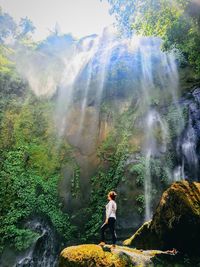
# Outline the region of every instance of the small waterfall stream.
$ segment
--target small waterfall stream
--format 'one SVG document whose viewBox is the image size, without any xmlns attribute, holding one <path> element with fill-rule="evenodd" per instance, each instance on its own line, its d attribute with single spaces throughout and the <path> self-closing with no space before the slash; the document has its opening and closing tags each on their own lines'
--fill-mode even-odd
<svg viewBox="0 0 200 267">
<path fill-rule="evenodd" d="M 151 165 L 151 159 L 165 153 L 167 149 L 167 145 L 169 137 L 168 123 L 159 112 L 157 108 L 158 104 L 164 105 L 170 100 L 174 102 L 179 115 L 179 119 L 176 123 L 178 129 L 182 127 L 183 123 L 183 117 L 177 99 L 178 101 L 179 80 L 175 56 L 172 54 L 168 54 L 161 52 L 159 46 L 161 41 L 157 38 L 149 40 L 144 38 L 145 39 L 140 39 L 138 47 L 141 60 L 141 71 L 140 75 L 141 93 L 141 101 L 143 109 L 147 111 L 144 120 L 144 127 L 145 141 L 143 150 L 145 159 L 145 172 L 144 189 L 145 201 L 145 220 L 147 221 L 151 219 L 152 215 L 152 188 Z M 172 181 L 172 170 L 168 169 L 168 166 L 164 166 L 168 171 L 168 179 Z M 158 145 L 156 131 L 160 136 L 160 142 Z M 162 100 L 162 103 L 156 103 L 155 100 L 157 96 L 159 100 Z M 155 68 L 156 62 L 156 61 L 160 63 Z M 156 95 L 162 96 L 160 98 Z"/>
<path fill-rule="evenodd" d="M 168 129 L 166 123 L 162 121 L 160 114 L 155 110 L 149 110 L 147 115 L 146 122 L 146 130 L 147 136 L 146 134 L 145 153 L 145 163 L 146 175 L 144 183 L 145 201 L 145 220 L 147 221 L 151 219 L 152 215 L 152 211 L 151 207 L 152 199 L 151 195 L 152 195 L 152 181 L 151 173 L 150 168 L 151 170 L 151 158 L 158 153 L 165 153 L 166 151 L 167 142 L 168 134 Z M 154 130 L 159 129 L 161 133 L 161 142 L 158 144 L 156 139 L 154 135 Z"/>
<path fill-rule="evenodd" d="M 23 253 L 16 259 L 16 264 L 12 267 L 55 267 L 57 263 L 57 260 L 59 252 L 60 245 L 56 239 L 56 236 L 54 232 L 51 228 L 44 220 L 35 219 L 26 223 L 26 227 L 30 229 L 39 234 L 39 236 L 32 245 L 32 246 Z"/>
<path fill-rule="evenodd" d="M 183 135 L 181 138 L 181 142 L 180 149 L 182 157 L 181 162 L 182 162 L 181 167 L 182 172 L 185 178 L 191 178 L 194 180 L 198 180 L 199 174 L 199 157 L 197 153 L 198 152 L 200 133 L 200 89 L 198 88 L 191 93 L 191 98 L 190 100 L 183 103 L 188 110 L 188 115 L 187 126 L 184 131 Z"/>
</svg>

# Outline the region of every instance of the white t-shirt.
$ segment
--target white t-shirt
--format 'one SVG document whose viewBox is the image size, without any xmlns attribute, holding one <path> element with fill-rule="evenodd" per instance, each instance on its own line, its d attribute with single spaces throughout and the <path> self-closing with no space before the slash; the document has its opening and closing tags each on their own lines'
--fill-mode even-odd
<svg viewBox="0 0 200 267">
<path fill-rule="evenodd" d="M 115 201 L 114 200 L 110 200 L 106 206 L 106 218 L 108 219 L 110 217 L 114 217 L 116 220 L 116 215 L 117 205 Z"/>
</svg>

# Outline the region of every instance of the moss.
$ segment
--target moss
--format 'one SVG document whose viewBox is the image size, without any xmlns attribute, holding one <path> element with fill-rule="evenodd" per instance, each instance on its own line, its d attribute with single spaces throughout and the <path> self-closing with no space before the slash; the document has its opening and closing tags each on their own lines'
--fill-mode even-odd
<svg viewBox="0 0 200 267">
<path fill-rule="evenodd" d="M 199 251 L 200 223 L 200 183 L 195 182 L 191 183 L 187 181 L 180 181 L 172 184 L 163 194 L 155 212 L 152 221 L 146 223 L 130 238 L 124 241 L 124 245 L 135 246 L 136 248 L 149 249 L 170 249 L 174 247 L 180 251 L 192 255 L 198 255 Z"/>
<path fill-rule="evenodd" d="M 161 222 L 165 223 L 168 228 L 173 228 L 173 224 L 177 222 L 184 216 L 200 217 L 200 183 L 195 182 L 191 183 L 187 181 L 180 181 L 182 182 L 177 182 L 173 184 L 169 189 L 164 192 L 161 199 L 153 219 L 152 226 L 153 228 L 157 229 L 157 233 L 159 230 L 159 226 Z"/>
<path fill-rule="evenodd" d="M 100 246 L 92 244 L 73 246 L 64 249 L 60 254 L 59 267 L 77 267 L 81 266 L 90 267 L 96 266 L 97 267 L 103 266 L 110 267 L 125 267 L 138 266 L 136 267 L 152 266 L 153 260 L 161 255 L 167 253 L 160 251 L 156 250 L 152 250 L 144 251 L 122 246 L 118 246 L 111 252 L 109 246 L 106 246 L 102 249 Z"/>
<path fill-rule="evenodd" d="M 138 238 L 136 237 L 139 236 L 140 238 L 141 234 L 144 234 L 145 237 L 145 232 L 147 232 L 149 228 L 151 221 L 147 221 L 149 222 L 146 222 L 138 229 L 134 235 L 124 241 L 123 244 L 127 246 L 131 246 L 133 241 Z"/>
<path fill-rule="evenodd" d="M 130 266 L 125 258 L 119 256 L 119 255 L 104 251 L 100 246 L 96 245 L 78 245 L 80 246 L 75 246 L 69 247 L 63 250 L 60 257 L 59 267 L 63 267 L 67 266 L 69 267 L 88 266 L 86 267 L 94 266 L 98 267 L 98 266 L 117 267 L 121 267 Z"/>
</svg>

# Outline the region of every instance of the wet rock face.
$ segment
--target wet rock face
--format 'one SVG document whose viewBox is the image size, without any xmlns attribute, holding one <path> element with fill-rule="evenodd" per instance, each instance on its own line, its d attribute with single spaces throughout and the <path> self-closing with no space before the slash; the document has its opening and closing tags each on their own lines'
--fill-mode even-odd
<svg viewBox="0 0 200 267">
<path fill-rule="evenodd" d="M 162 197 L 151 222 L 146 223 L 129 239 L 124 242 L 124 244 L 134 246 L 138 248 L 149 249 L 170 249 L 175 248 L 182 252 L 190 254 L 198 255 L 200 251 L 199 245 L 200 235 L 200 183 L 195 182 L 191 183 L 187 181 L 173 183 L 170 188 L 163 193 Z"/>
<path fill-rule="evenodd" d="M 28 254 L 23 257 L 17 262 L 16 267 L 37 267 L 41 266 L 52 267 L 56 266 L 57 258 L 57 254 L 59 249 L 59 245 L 56 241 L 56 237 L 54 231 L 46 224 L 47 225 L 42 224 L 39 222 L 32 224 L 33 230 L 34 228 L 40 233 L 40 237 L 37 240 L 33 247 L 30 250 Z"/>
<path fill-rule="evenodd" d="M 28 221 L 25 226 L 38 234 L 38 236 L 32 246 L 26 250 L 21 252 L 16 252 L 8 248 L 4 251 L 2 256 L 0 259 L 0 267 L 9 267 L 13 266 L 18 267 L 54 267 L 57 265 L 57 261 L 60 247 L 61 246 L 61 242 L 53 229 L 45 219 L 39 218 L 35 218 L 35 219 Z"/>
<path fill-rule="evenodd" d="M 27 223 L 27 227 L 28 227 L 34 231 L 38 232 L 40 236 L 38 238 L 30 249 L 28 253 L 28 254 L 23 255 L 20 260 L 17 261 L 16 267 L 37 267 L 41 266 L 52 267 L 56 266 L 57 258 L 57 254 L 59 250 L 59 242 L 57 241 L 57 237 L 54 230 L 51 227 L 45 220 L 39 219 L 41 220 L 35 219 L 34 220 Z"/>
</svg>

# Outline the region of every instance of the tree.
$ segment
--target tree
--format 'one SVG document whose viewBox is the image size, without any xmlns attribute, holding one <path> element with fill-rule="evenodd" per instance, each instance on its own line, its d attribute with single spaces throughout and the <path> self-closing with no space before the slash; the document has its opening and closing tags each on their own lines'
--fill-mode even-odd
<svg viewBox="0 0 200 267">
<path fill-rule="evenodd" d="M 137 33 L 147 36 L 160 36 L 163 40 L 163 49 L 168 50 L 176 48 L 180 50 L 188 61 L 195 69 L 197 73 L 200 73 L 200 55 L 199 51 L 200 43 L 200 6 L 197 1 L 187 0 L 144 0 L 146 1 L 138 0 L 107 0 L 111 6 L 110 13 L 115 15 L 120 30 L 127 34 L 128 28 L 136 30 Z"/>
<path fill-rule="evenodd" d="M 27 18 L 29 17 L 24 17 L 26 18 L 21 18 L 19 25 L 20 31 L 19 37 L 22 38 L 27 37 L 29 34 L 33 34 L 36 28 L 35 27 L 33 24 L 33 22 L 29 19 Z"/>
<path fill-rule="evenodd" d="M 135 9 L 136 8 L 135 1 L 133 0 L 107 0 L 111 7 L 109 11 L 111 15 L 114 15 L 116 19 L 117 23 L 117 25 L 119 28 L 122 34 L 129 37 L 130 36 L 131 36 L 133 31 L 131 27 L 134 19 Z M 103 0 L 99 0 L 101 1 Z"/>
<path fill-rule="evenodd" d="M 9 14 L 5 13 L 3 13 L 1 7 L 0 9 L 0 42 L 1 44 L 4 43 L 5 39 L 9 37 L 14 37 L 15 35 L 17 26 L 13 19 Z"/>
</svg>

